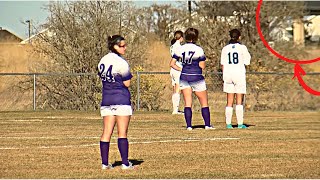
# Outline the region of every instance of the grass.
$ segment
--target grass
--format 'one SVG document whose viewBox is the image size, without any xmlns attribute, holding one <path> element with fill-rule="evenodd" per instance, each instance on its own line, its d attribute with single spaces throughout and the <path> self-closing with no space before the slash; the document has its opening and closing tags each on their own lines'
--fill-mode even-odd
<svg viewBox="0 0 320 180">
<path fill-rule="evenodd" d="M 109 161 L 116 164 L 115 170 L 101 170 L 101 163 L 99 149 L 99 137 L 101 133 L 101 119 L 98 112 L 56 111 L 49 112 L 0 112 L 0 178 L 19 179 L 75 178 L 79 179 L 140 178 L 204 178 L 208 179 L 231 178 L 253 178 L 257 179 L 290 178 L 320 178 L 320 156 L 319 152 L 320 146 L 320 112 L 246 112 L 244 121 L 249 125 L 249 129 L 243 130 L 234 129 L 230 130 L 225 129 L 223 113 L 212 113 L 212 120 L 217 129 L 208 131 L 204 130 L 200 113 L 194 113 L 193 124 L 196 128 L 192 131 L 186 131 L 183 116 L 179 115 L 173 115 L 163 112 L 135 112 L 129 128 L 129 138 L 130 146 L 129 159 L 133 161 L 137 168 L 131 171 L 124 171 L 120 169 L 121 160 L 116 143 L 116 128 L 111 143 Z"/>
</svg>

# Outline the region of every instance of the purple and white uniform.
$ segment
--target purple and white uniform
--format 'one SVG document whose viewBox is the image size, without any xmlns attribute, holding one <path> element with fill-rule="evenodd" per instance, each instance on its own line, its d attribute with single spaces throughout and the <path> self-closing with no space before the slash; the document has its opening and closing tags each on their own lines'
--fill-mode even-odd
<svg viewBox="0 0 320 180">
<path fill-rule="evenodd" d="M 103 88 L 102 89 L 101 115 L 101 116 L 114 115 L 132 115 L 131 101 L 131 97 L 130 92 L 127 87 L 122 82 L 129 80 L 133 77 L 130 71 L 130 68 L 126 60 L 120 56 L 114 53 L 109 53 L 103 57 L 100 61 L 98 65 L 99 75 L 102 81 Z"/>
<path fill-rule="evenodd" d="M 183 89 L 190 87 L 191 87 L 193 91 L 204 91 L 206 90 L 206 86 L 204 78 L 202 74 L 202 69 L 199 65 L 200 61 L 205 61 L 206 59 L 203 49 L 199 46 L 193 43 L 187 43 L 183 45 L 178 49 L 173 56 L 176 60 L 180 60 L 178 59 L 181 58 L 182 66 L 183 66 L 180 78 L 180 88 Z"/>
</svg>

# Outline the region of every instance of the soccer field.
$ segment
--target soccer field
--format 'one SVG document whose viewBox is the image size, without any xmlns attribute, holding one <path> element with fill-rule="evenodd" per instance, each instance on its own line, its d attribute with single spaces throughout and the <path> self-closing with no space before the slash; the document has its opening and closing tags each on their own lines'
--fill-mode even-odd
<svg viewBox="0 0 320 180">
<path fill-rule="evenodd" d="M 115 178 L 119 179 L 128 178 L 202 178 L 212 179 L 227 178 L 307 178 L 320 178 L 320 112 L 245 112 L 245 122 L 250 128 L 241 130 L 235 129 L 229 130 L 225 129 L 224 113 L 212 113 L 211 118 L 217 130 L 204 130 L 202 118 L 200 113 L 194 113 L 193 119 L 194 131 L 186 131 L 183 115 L 174 115 L 164 112 L 147 113 L 143 112 L 135 112 L 129 127 L 128 137 L 130 145 L 129 158 L 135 165 L 137 169 L 124 171 L 120 167 L 121 161 L 116 142 L 117 141 L 116 128 L 113 136 L 110 149 L 109 161 L 115 164 L 115 170 L 101 170 L 101 165 L 99 145 L 99 137 L 102 130 L 101 119 L 98 112 L 58 111 L 48 112 L 0 112 L 0 178 L 29 178 L 65 178 L 104 179 Z M 232 121 L 235 125 L 235 116 Z"/>
</svg>

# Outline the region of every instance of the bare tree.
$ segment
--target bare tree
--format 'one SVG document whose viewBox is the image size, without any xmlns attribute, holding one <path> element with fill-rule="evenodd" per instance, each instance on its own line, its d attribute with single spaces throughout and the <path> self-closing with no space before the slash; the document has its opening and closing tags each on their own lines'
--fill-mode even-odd
<svg viewBox="0 0 320 180">
<path fill-rule="evenodd" d="M 169 5 L 153 5 L 149 7 L 139 8 L 134 7 L 132 2 L 116 1 L 69 1 L 65 2 L 51 2 L 48 8 L 51 14 L 45 26 L 51 32 L 42 36 L 41 43 L 34 43 L 36 50 L 49 59 L 42 66 L 41 71 L 50 72 L 73 73 L 96 73 L 96 67 L 99 61 L 108 51 L 106 41 L 108 35 L 121 34 L 125 36 L 129 45 L 125 57 L 134 70 L 149 70 L 156 67 L 156 62 L 151 62 L 146 51 L 146 47 L 150 46 L 153 41 L 161 41 L 168 45 L 173 31 L 180 29 L 184 30 L 190 26 L 190 20 L 193 27 L 200 29 L 201 35 L 198 43 L 204 48 L 208 61 L 207 73 L 220 71 L 220 54 L 222 47 L 229 43 L 228 31 L 233 28 L 238 28 L 242 33 L 242 41 L 248 48 L 252 55 L 252 60 L 248 71 L 290 71 L 292 66 L 278 59 L 268 52 L 260 40 L 255 24 L 255 13 L 257 2 L 250 1 L 246 2 L 232 1 L 228 2 L 192 1 L 192 13 L 189 17 L 186 2 L 181 2 L 176 8 Z M 71 77 L 67 78 L 55 76 L 54 78 L 42 77 L 38 79 L 40 100 L 40 107 L 58 109 L 86 109 L 99 107 L 101 85 L 98 78 L 91 76 Z M 273 40 L 269 33 L 275 28 L 281 26 L 285 27 L 289 20 L 303 15 L 303 5 L 299 2 L 264 2 L 260 17 L 261 28 L 265 37 L 268 41 Z M 269 91 L 272 84 L 276 79 L 267 79 L 263 77 L 257 78 L 253 77 L 248 79 L 249 83 L 253 82 L 255 85 L 253 90 L 255 99 Z M 276 43 L 274 48 L 280 52 L 293 58 L 298 58 L 303 55 L 303 51 L 294 46 L 292 42 L 285 42 L 281 41 Z M 155 94 L 164 87 L 159 85 L 155 76 L 152 80 L 144 81 L 145 90 L 149 92 L 151 85 Z M 148 109 L 159 109 L 159 102 L 151 95 L 152 106 L 145 104 Z M 212 76 L 212 81 L 222 86 L 221 78 Z M 278 86 L 287 86 L 280 79 Z M 135 98 L 135 89 L 131 92 Z"/>
<path fill-rule="evenodd" d="M 42 39 L 40 43 L 35 44 L 35 49 L 39 52 L 47 56 L 49 60 L 43 68 L 45 72 L 76 73 L 96 73 L 96 67 L 100 59 L 108 52 L 107 45 L 107 36 L 120 33 L 126 37 L 128 43 L 132 47 L 128 48 L 126 57 L 129 62 L 141 62 L 144 58 L 141 46 L 148 44 L 142 35 L 145 32 L 139 31 L 140 26 L 135 22 L 135 17 L 136 10 L 132 6 L 130 2 L 102 1 L 68 1 L 66 2 L 51 2 L 48 8 L 51 13 L 47 23 L 45 25 L 51 33 L 42 35 Z M 50 107 L 54 109 L 86 109 L 90 107 L 98 108 L 99 103 L 100 85 L 98 80 L 95 76 L 80 77 L 69 76 L 69 78 L 56 76 L 56 78 L 42 77 L 38 79 L 39 87 L 38 93 L 41 98 L 39 100 L 40 107 Z"/>
</svg>

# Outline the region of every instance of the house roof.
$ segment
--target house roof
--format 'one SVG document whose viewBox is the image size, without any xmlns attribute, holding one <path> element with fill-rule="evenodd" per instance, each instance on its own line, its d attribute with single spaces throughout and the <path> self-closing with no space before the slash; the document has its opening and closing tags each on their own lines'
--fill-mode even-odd
<svg viewBox="0 0 320 180">
<path fill-rule="evenodd" d="M 305 1 L 306 6 L 306 10 L 310 13 L 307 14 L 314 15 L 320 15 L 320 1 Z"/>
<path fill-rule="evenodd" d="M 4 29 L 3 30 L 0 26 L 0 43 L 13 43 L 17 42 L 18 43 L 22 41 L 22 38 L 19 37 L 13 33 L 8 30 Z"/>
<path fill-rule="evenodd" d="M 44 29 L 37 33 L 31 36 L 29 37 L 31 38 L 27 38 L 19 43 L 23 44 L 26 44 L 30 42 L 34 39 L 40 36 L 45 33 L 48 33 L 49 31 L 49 29 L 47 28 L 45 29 Z"/>
</svg>

